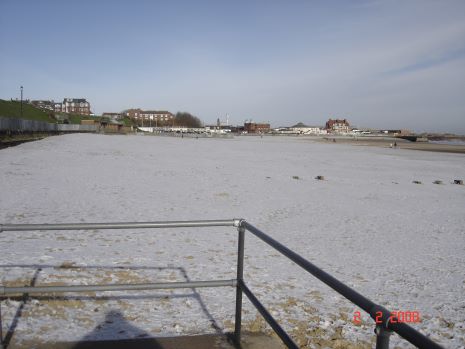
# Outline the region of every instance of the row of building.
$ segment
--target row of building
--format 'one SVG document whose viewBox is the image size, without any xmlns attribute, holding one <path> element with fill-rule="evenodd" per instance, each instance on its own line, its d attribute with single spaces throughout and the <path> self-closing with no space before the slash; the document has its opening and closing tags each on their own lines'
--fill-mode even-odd
<svg viewBox="0 0 465 349">
<path fill-rule="evenodd" d="M 125 116 L 133 120 L 151 121 L 160 122 L 168 122 L 174 119 L 175 115 L 168 111 L 145 110 L 137 109 L 129 109 L 124 112 Z"/>
<path fill-rule="evenodd" d="M 316 135 L 327 134 L 368 134 L 372 131 L 365 131 L 352 128 L 347 119 L 330 119 L 326 123 L 324 127 L 316 126 L 308 126 L 302 123 L 289 127 L 283 127 L 272 129 L 269 123 L 244 122 L 244 126 L 230 126 L 228 121 L 225 126 L 218 118 L 217 125 L 205 126 L 209 130 L 222 130 L 226 132 L 256 134 L 272 133 L 279 134 L 312 134 Z M 163 110 L 143 110 L 139 108 L 132 108 L 120 113 L 108 112 L 103 113 L 101 116 L 110 120 L 119 121 L 126 117 L 131 119 L 141 126 L 154 127 L 172 125 L 175 115 L 169 111 Z M 67 113 L 88 116 L 92 116 L 90 104 L 85 98 L 64 98 L 62 102 L 55 102 L 52 100 L 33 100 L 27 102 L 41 109 L 53 111 L 59 113 Z M 401 130 L 386 130 L 379 133 L 386 133 L 409 134 L 409 131 Z"/>
<path fill-rule="evenodd" d="M 252 134 L 272 133 L 279 134 L 313 134 L 317 135 L 331 133 L 345 134 L 351 132 L 350 123 L 345 119 L 329 119 L 326 123 L 325 127 L 313 126 L 308 126 L 302 123 L 299 123 L 290 127 L 281 127 L 273 129 L 272 130 L 269 123 L 263 123 L 245 122 L 243 127 L 239 127 L 239 131 Z M 218 123 L 217 127 L 222 128 L 231 129 L 231 127 L 226 125 L 221 125 Z"/>
<path fill-rule="evenodd" d="M 319 135 L 331 133 L 338 134 L 346 134 L 351 132 L 351 128 L 349 122 L 345 119 L 329 119 L 326 123 L 324 127 L 316 126 L 308 126 L 302 123 L 299 123 L 293 126 L 289 127 L 282 127 L 275 129 L 273 129 L 272 133 L 285 134 L 306 134 Z"/>
<path fill-rule="evenodd" d="M 90 104 L 85 98 L 64 98 L 62 102 L 56 102 L 53 100 L 38 100 L 26 101 L 34 106 L 43 110 L 56 112 L 57 113 L 66 113 L 87 116 L 93 116 Z M 139 120 L 150 122 L 150 121 L 163 123 L 164 122 L 168 122 L 174 119 L 174 115 L 168 111 L 161 111 L 149 110 L 145 111 L 140 109 L 129 109 L 121 113 L 108 112 L 102 113 L 102 116 L 112 120 L 121 120 L 125 117 L 128 117 L 136 121 Z"/>
<path fill-rule="evenodd" d="M 337 135 L 354 135 L 387 134 L 391 135 L 404 136 L 412 134 L 409 130 L 363 130 L 351 127 L 347 119 L 330 119 L 326 122 L 325 126 L 309 126 L 301 123 L 288 127 L 271 128 L 269 123 L 263 123 L 245 122 L 243 126 L 234 126 L 223 125 L 218 121 L 217 125 L 208 127 L 208 129 L 224 130 L 227 132 L 237 133 L 260 134 L 268 133 L 277 134 L 302 135 L 324 135 L 328 134 Z"/>
<path fill-rule="evenodd" d="M 330 132 L 339 133 L 348 133 L 350 130 L 350 125 L 346 119 L 329 119 L 324 128 L 307 126 L 301 123 L 289 128 L 280 128 L 272 130 L 269 123 L 265 123 L 245 122 L 243 127 L 239 126 L 234 127 L 227 125 L 221 125 L 219 118 L 216 126 L 206 126 L 210 129 L 225 129 L 232 132 L 237 131 L 246 133 L 257 134 L 267 133 L 271 132 L 280 133 L 319 134 Z M 169 125 L 176 116 L 170 112 L 165 110 L 143 110 L 139 108 L 132 108 L 121 113 L 109 112 L 103 112 L 102 117 L 117 121 L 127 117 L 145 126 Z M 53 100 L 33 100 L 28 102 L 38 108 L 59 113 L 67 113 L 88 116 L 92 115 L 90 104 L 85 98 L 64 98 L 62 102 L 56 102 Z"/>
<path fill-rule="evenodd" d="M 28 102 L 38 108 L 55 112 L 59 113 L 63 112 L 66 113 L 82 115 L 92 115 L 90 104 L 85 98 L 64 98 L 62 102 L 56 102 L 53 100 L 33 100 Z"/>
<path fill-rule="evenodd" d="M 164 123 L 168 123 L 174 119 L 175 115 L 168 111 L 160 110 L 143 110 L 138 108 L 136 109 L 129 109 L 124 111 L 120 113 L 110 112 L 106 112 L 102 113 L 102 117 L 105 117 L 114 120 L 121 120 L 126 117 L 130 118 L 131 120 L 138 121 L 143 125 L 147 126 L 152 124 L 156 125 L 158 123 L 162 124 Z"/>
<path fill-rule="evenodd" d="M 269 133 L 278 134 L 308 134 L 319 135 L 331 133 L 346 134 L 351 132 L 350 125 L 346 119 L 329 119 L 325 127 L 313 126 L 307 126 L 302 123 L 289 127 L 282 127 L 272 129 L 270 123 L 258 123 L 250 121 L 246 121 L 243 125 L 235 126 L 221 123 L 218 118 L 216 125 L 206 125 L 204 128 L 206 133 L 234 133 L 257 134 L 265 134 Z M 165 111 L 143 111 L 139 109 L 131 109 L 124 114 L 134 120 L 142 120 L 141 127 L 158 127 L 164 125 L 170 126 L 169 120 L 173 119 L 174 115 Z M 103 116 L 113 117 L 120 114 L 111 115 L 108 113 L 104 113 Z M 196 129 L 195 132 L 201 132 L 201 129 Z"/>
</svg>

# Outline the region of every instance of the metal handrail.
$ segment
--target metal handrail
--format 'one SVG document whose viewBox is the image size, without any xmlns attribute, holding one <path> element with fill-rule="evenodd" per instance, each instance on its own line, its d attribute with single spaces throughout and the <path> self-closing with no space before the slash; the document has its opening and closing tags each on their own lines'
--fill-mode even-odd
<svg viewBox="0 0 465 349">
<path fill-rule="evenodd" d="M 406 324 L 392 321 L 391 312 L 385 308 L 373 302 L 341 282 L 285 246 L 280 243 L 244 220 L 239 225 L 259 238 L 310 273 L 326 284 L 347 299 L 365 311 L 375 320 L 377 315 L 381 312 L 381 317 L 382 323 L 376 325 L 375 332 L 377 336 L 377 340 L 376 349 L 387 349 L 389 346 L 389 334 L 393 331 L 400 335 L 400 336 L 419 348 L 432 349 L 440 349 L 442 347 L 416 330 Z M 289 347 L 294 347 L 295 343 L 290 343 Z M 285 338 L 281 337 L 284 342 L 286 342 Z M 238 282 L 239 287 L 243 284 Z"/>
<path fill-rule="evenodd" d="M 182 288 L 215 287 L 220 287 L 224 286 L 237 287 L 237 279 L 232 280 L 208 280 L 181 282 L 130 284 L 90 285 L 43 286 L 17 287 L 7 287 L 0 285 L 0 295 L 5 295 L 21 293 L 28 294 L 76 292 L 136 290 L 171 289 Z M 228 219 L 226 220 L 212 220 L 178 221 L 146 222 L 99 223 L 79 223 L 57 224 L 6 224 L 0 225 L 0 232 L 15 231 L 52 230 L 80 230 L 103 229 L 143 229 L 166 228 L 195 227 L 209 227 L 232 226 L 238 227 L 241 219 Z M 4 340 L 2 332 L 2 326 L 1 307 L 0 310 L 0 349 L 5 349 Z"/>
<path fill-rule="evenodd" d="M 79 223 L 57 224 L 6 224 L 0 225 L 0 232 L 5 231 L 22 231 L 45 230 L 77 230 L 100 229 L 137 229 L 160 228 L 200 227 L 234 226 L 238 227 L 241 220 L 239 219 L 229 219 L 225 220 L 207 220 L 185 221 L 170 221 L 148 222 L 130 222 L 108 223 Z"/>
<path fill-rule="evenodd" d="M 111 291 L 136 290 L 168 289 L 187 288 L 216 287 L 229 286 L 236 287 L 237 283 L 236 279 L 232 279 L 228 280 L 216 280 L 200 281 L 178 282 L 152 283 L 128 284 L 115 284 L 93 285 L 80 285 L 58 286 L 36 286 L 14 287 L 8 287 L 0 286 L 0 295 L 19 294 L 23 293 L 28 294 L 56 293 L 75 292 L 88 292 Z"/>
<path fill-rule="evenodd" d="M 298 346 L 261 303 L 247 286 L 243 278 L 244 262 L 245 231 L 248 231 L 265 242 L 356 305 L 365 311 L 374 319 L 381 312 L 382 324 L 377 324 L 375 331 L 377 338 L 376 349 L 385 349 L 389 348 L 389 337 L 392 332 L 396 332 L 402 337 L 419 348 L 430 348 L 434 349 L 442 347 L 411 327 L 404 323 L 395 323 L 390 320 L 390 312 L 385 308 L 373 302 L 346 285 L 244 220 L 240 219 L 223 220 L 172 221 L 154 222 L 93 223 L 45 224 L 8 224 L 0 225 L 0 232 L 13 231 L 52 230 L 122 229 L 142 229 L 165 228 L 234 226 L 238 228 L 238 244 L 237 275 L 236 279 L 228 280 L 215 280 L 180 282 L 133 284 L 86 285 L 52 286 L 9 287 L 0 286 L 0 295 L 19 293 L 25 294 L 99 291 L 138 290 L 181 288 L 216 287 L 229 286 L 236 287 L 236 302 L 234 339 L 240 347 L 241 335 L 242 311 L 242 294 L 244 293 L 288 348 L 298 348 Z M 4 349 L 1 322 L 1 308 L 0 311 L 0 349 Z"/>
</svg>

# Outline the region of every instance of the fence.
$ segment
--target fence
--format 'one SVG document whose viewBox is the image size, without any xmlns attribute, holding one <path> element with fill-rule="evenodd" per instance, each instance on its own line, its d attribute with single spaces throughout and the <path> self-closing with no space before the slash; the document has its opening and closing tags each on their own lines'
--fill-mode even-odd
<svg viewBox="0 0 465 349">
<path fill-rule="evenodd" d="M 238 228 L 238 242 L 237 275 L 236 279 L 224 280 L 206 280 L 186 282 L 129 284 L 50 286 L 12 287 L 0 286 L 0 296 L 22 293 L 28 294 L 76 292 L 130 290 L 142 290 L 231 286 L 236 288 L 236 299 L 234 341 L 240 347 L 241 335 L 242 307 L 242 297 L 244 293 L 288 348 L 299 348 L 296 344 L 246 285 L 243 275 L 244 263 L 245 231 L 249 232 L 275 249 L 366 312 L 375 320 L 383 320 L 375 322 L 376 349 L 387 349 L 389 345 L 389 338 L 392 332 L 395 332 L 418 348 L 433 349 L 442 347 L 406 324 L 393 320 L 390 311 L 375 303 L 339 281 L 310 262 L 247 222 L 241 219 L 222 220 L 183 221 L 151 222 L 114 223 L 83 223 L 61 224 L 10 224 L 0 225 L 0 232 L 13 231 L 54 230 L 120 229 L 141 229 L 234 226 Z M 0 307 L 0 349 L 5 349 L 2 332 L 1 313 Z"/>
<path fill-rule="evenodd" d="M 94 132 L 98 131 L 98 127 L 95 125 L 90 125 L 70 124 L 56 124 L 57 128 L 57 131 L 62 132 Z"/>
<path fill-rule="evenodd" d="M 97 132 L 97 126 L 93 125 L 64 124 L 57 124 L 41 121 L 21 119 L 16 118 L 0 117 L 0 132 L 8 131 L 13 133 L 28 132 Z"/>
</svg>

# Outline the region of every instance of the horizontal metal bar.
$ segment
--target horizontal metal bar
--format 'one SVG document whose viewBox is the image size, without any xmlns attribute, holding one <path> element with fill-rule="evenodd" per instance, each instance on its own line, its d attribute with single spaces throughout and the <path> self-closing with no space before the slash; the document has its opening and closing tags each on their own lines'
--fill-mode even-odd
<svg viewBox="0 0 465 349">
<path fill-rule="evenodd" d="M 241 289 L 260 313 L 267 322 L 281 339 L 285 345 L 289 348 L 297 349 L 299 348 L 295 342 L 292 339 L 278 323 L 255 296 L 252 292 L 245 284 L 242 280 L 238 280 L 238 284 Z"/>
<path fill-rule="evenodd" d="M 237 219 L 229 219 L 227 220 L 209 220 L 187 221 L 171 221 L 149 222 L 131 222 L 109 223 L 76 223 L 54 224 L 8 224 L 0 225 L 0 231 L 22 231 L 45 230 L 76 230 L 99 229 L 136 229 L 159 228 L 169 228 L 192 227 L 205 227 L 228 226 L 237 226 L 241 220 Z"/>
<path fill-rule="evenodd" d="M 395 324 L 389 321 L 390 311 L 383 307 L 373 302 L 338 280 L 277 241 L 272 238 L 244 220 L 240 223 L 250 232 L 277 250 L 340 294 L 365 311 L 375 320 L 378 312 L 382 312 L 383 323 L 386 329 L 390 329 L 397 333 L 402 337 L 419 348 L 442 348 L 442 347 L 411 327 L 404 323 Z"/>
<path fill-rule="evenodd" d="M 31 294 L 50 293 L 79 292 L 108 291 L 139 290 L 166 289 L 189 288 L 214 287 L 220 287 L 225 286 L 236 287 L 237 283 L 236 279 L 231 279 L 229 280 L 216 280 L 204 281 L 182 282 L 155 283 L 133 284 L 117 284 L 95 285 L 78 285 L 56 286 L 12 287 L 8 287 L 0 286 L 0 295 L 5 295 L 23 293 Z"/>
</svg>

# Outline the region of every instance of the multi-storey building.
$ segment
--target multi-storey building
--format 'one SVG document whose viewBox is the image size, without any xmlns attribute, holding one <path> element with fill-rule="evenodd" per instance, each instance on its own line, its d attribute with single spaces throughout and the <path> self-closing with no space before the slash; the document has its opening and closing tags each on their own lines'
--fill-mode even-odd
<svg viewBox="0 0 465 349">
<path fill-rule="evenodd" d="M 140 114 L 142 111 L 143 110 L 136 108 L 138 109 L 129 109 L 124 112 L 126 116 L 130 118 L 131 119 L 136 119 L 140 118 Z"/>
<path fill-rule="evenodd" d="M 246 131 L 248 133 L 266 133 L 270 131 L 270 124 L 266 123 L 259 123 L 248 122 L 244 123 L 244 131 Z"/>
<path fill-rule="evenodd" d="M 336 133 L 349 133 L 350 131 L 350 127 L 349 122 L 345 119 L 329 119 L 326 123 L 325 129 L 329 132 Z"/>
<path fill-rule="evenodd" d="M 80 98 L 82 99 L 70 98 L 64 98 L 62 105 L 62 111 L 67 113 L 83 115 L 89 115 L 91 114 L 90 107 L 90 103 L 85 100 L 87 99 Z"/>
<path fill-rule="evenodd" d="M 142 111 L 140 115 L 145 120 L 154 120 L 160 122 L 167 122 L 173 119 L 174 119 L 174 115 L 171 113 L 167 111 Z"/>
<path fill-rule="evenodd" d="M 126 111 L 126 116 L 132 119 L 146 121 L 150 121 L 163 123 L 167 123 L 173 120 L 175 116 L 171 112 L 167 111 L 157 111 L 149 110 L 145 111 L 140 109 L 130 109 Z"/>
<path fill-rule="evenodd" d="M 54 111 L 59 113 L 63 111 L 63 107 L 62 103 L 54 103 Z"/>
</svg>

